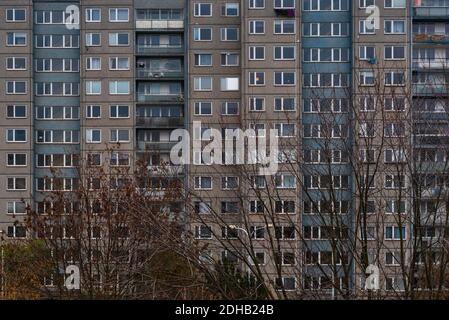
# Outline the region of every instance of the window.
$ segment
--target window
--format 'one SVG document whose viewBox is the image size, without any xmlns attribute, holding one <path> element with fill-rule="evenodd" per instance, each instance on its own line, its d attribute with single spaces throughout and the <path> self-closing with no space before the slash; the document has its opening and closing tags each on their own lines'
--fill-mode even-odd
<svg viewBox="0 0 449 320">
<path fill-rule="evenodd" d="M 129 166 L 130 164 L 130 155 L 129 153 L 121 152 L 113 152 L 111 153 L 110 164 L 112 166 Z"/>
<path fill-rule="evenodd" d="M 295 32 L 295 21 L 293 20 L 275 20 L 274 23 L 274 34 L 294 34 Z"/>
<path fill-rule="evenodd" d="M 362 60 L 371 60 L 375 59 L 376 55 L 375 47 L 373 46 L 360 46 L 359 49 L 359 59 Z"/>
<path fill-rule="evenodd" d="M 86 33 L 86 46 L 100 46 L 101 44 L 101 34 L 99 33 Z"/>
<path fill-rule="evenodd" d="M 276 123 L 274 126 L 275 130 L 277 130 L 277 136 L 280 137 L 291 137 L 295 136 L 295 124 L 293 123 Z"/>
<path fill-rule="evenodd" d="M 263 20 L 250 20 L 249 23 L 249 34 L 255 35 L 258 34 L 264 34 L 265 32 L 265 21 Z"/>
<path fill-rule="evenodd" d="M 11 191 L 26 190 L 26 178 L 22 177 L 8 177 L 7 180 L 7 190 Z"/>
<path fill-rule="evenodd" d="M 129 106 L 127 105 L 111 105 L 110 108 L 110 118 L 129 118 Z"/>
<path fill-rule="evenodd" d="M 212 102 L 195 102 L 194 109 L 195 115 L 212 115 Z"/>
<path fill-rule="evenodd" d="M 69 18 L 69 14 L 62 10 L 39 10 L 35 11 L 35 23 L 37 24 L 65 24 L 68 18 Z"/>
<path fill-rule="evenodd" d="M 7 108 L 7 118 L 26 118 L 26 113 L 27 107 L 23 105 L 8 105 Z"/>
<path fill-rule="evenodd" d="M 405 84 L 405 76 L 404 72 L 400 71 L 393 71 L 389 72 L 386 72 L 385 75 L 385 85 L 388 86 L 404 86 Z"/>
<path fill-rule="evenodd" d="M 112 57 L 110 58 L 109 59 L 109 69 L 112 70 L 129 70 L 130 65 L 129 62 L 129 58 L 127 57 Z"/>
<path fill-rule="evenodd" d="M 275 280 L 276 290 L 292 291 L 296 290 L 296 279 L 293 277 L 284 277 L 280 278 L 276 278 Z"/>
<path fill-rule="evenodd" d="M 375 80 L 374 71 L 361 71 L 359 75 L 359 81 L 361 86 L 372 86 L 375 84 Z"/>
<path fill-rule="evenodd" d="M 109 84 L 109 94 L 114 95 L 125 95 L 130 93 L 130 85 L 129 81 L 110 81 Z"/>
<path fill-rule="evenodd" d="M 239 89 L 239 78 L 237 77 L 229 77 L 227 78 L 221 78 L 220 81 L 220 87 L 221 91 L 238 91 Z"/>
<path fill-rule="evenodd" d="M 385 8 L 405 8 L 406 6 L 406 0 L 385 0 Z"/>
<path fill-rule="evenodd" d="M 263 46 L 250 46 L 249 49 L 249 60 L 265 60 L 265 47 Z"/>
<path fill-rule="evenodd" d="M 7 129 L 7 142 L 26 142 L 27 140 L 27 136 L 26 129 Z"/>
<path fill-rule="evenodd" d="M 286 9 L 291 8 L 295 8 L 295 0 L 274 0 L 274 8 Z"/>
<path fill-rule="evenodd" d="M 97 8 L 87 8 L 86 11 L 86 22 L 92 22 L 90 23 L 97 22 L 101 22 L 101 9 Z"/>
<path fill-rule="evenodd" d="M 235 17 L 239 16 L 239 3 L 225 3 L 225 4 L 222 8 L 222 15 L 224 16 L 231 17 Z"/>
<path fill-rule="evenodd" d="M 101 93 L 101 81 L 93 80 L 87 80 L 86 83 L 86 94 L 89 95 L 100 95 Z"/>
<path fill-rule="evenodd" d="M 86 142 L 89 143 L 101 143 L 101 130 L 99 129 L 86 129 Z"/>
<path fill-rule="evenodd" d="M 221 41 L 238 41 L 239 37 L 239 29 L 235 27 L 228 27 L 226 28 L 221 28 L 220 31 L 221 37 Z"/>
<path fill-rule="evenodd" d="M 290 200 L 281 200 L 275 202 L 275 212 L 278 214 L 294 214 L 295 212 L 295 202 Z"/>
<path fill-rule="evenodd" d="M 36 61 L 35 66 L 36 72 L 79 72 L 79 59 L 61 58 L 40 58 L 35 60 Z"/>
<path fill-rule="evenodd" d="M 395 189 L 404 188 L 405 186 L 405 176 L 403 175 L 398 175 L 386 174 L 385 177 L 385 188 L 390 189 Z"/>
<path fill-rule="evenodd" d="M 385 280 L 385 289 L 388 291 L 404 291 L 405 289 L 405 283 L 403 278 L 401 277 L 386 277 Z M 387 1 L 389 0 L 385 0 Z"/>
<path fill-rule="evenodd" d="M 7 166 L 26 166 L 27 164 L 27 154 L 23 153 L 8 153 L 7 156 Z"/>
<path fill-rule="evenodd" d="M 101 106 L 99 105 L 87 105 L 86 108 L 86 118 L 91 118 L 89 119 L 97 118 L 101 118 Z"/>
<path fill-rule="evenodd" d="M 384 104 L 386 112 L 387 111 L 404 111 L 405 109 L 405 98 L 401 97 L 396 97 L 394 98 L 385 98 Z"/>
<path fill-rule="evenodd" d="M 48 130 L 36 130 L 36 143 L 79 143 L 79 130 L 52 130 L 46 129 Z"/>
<path fill-rule="evenodd" d="M 282 174 L 280 175 L 276 175 L 275 178 L 275 184 L 276 188 L 281 189 L 294 189 L 296 188 L 296 184 L 295 177 L 292 175 L 286 174 Z"/>
<path fill-rule="evenodd" d="M 259 240 L 265 239 L 265 226 L 250 226 L 249 234 L 250 234 L 251 239 L 261 239 Z"/>
<path fill-rule="evenodd" d="M 249 85 L 252 86 L 264 86 L 265 84 L 265 73 L 263 72 L 250 72 L 249 75 Z"/>
<path fill-rule="evenodd" d="M 374 122 L 370 121 L 368 121 L 360 123 L 359 132 L 359 136 L 362 137 L 374 137 L 375 135 L 375 127 Z"/>
<path fill-rule="evenodd" d="M 295 80 L 296 76 L 295 72 L 274 72 L 274 85 L 287 86 L 291 86 L 295 85 Z"/>
<path fill-rule="evenodd" d="M 212 77 L 194 77 L 194 90 L 197 91 L 212 91 Z"/>
<path fill-rule="evenodd" d="M 221 61 L 221 65 L 224 66 L 238 66 L 239 64 L 239 54 L 235 53 L 223 53 L 220 55 Z"/>
<path fill-rule="evenodd" d="M 401 60 L 405 59 L 405 47 L 403 46 L 386 46 L 384 49 L 384 54 L 385 60 Z"/>
<path fill-rule="evenodd" d="M 294 111 L 295 109 L 295 98 L 283 97 L 275 97 L 274 100 L 274 110 L 277 111 Z"/>
<path fill-rule="evenodd" d="M 222 179 L 221 188 L 224 190 L 230 190 L 237 189 L 239 185 L 239 182 L 238 177 L 234 176 L 224 176 L 226 177 L 222 177 Z"/>
<path fill-rule="evenodd" d="M 129 33 L 109 33 L 109 45 L 112 46 L 128 46 L 129 44 Z"/>
<path fill-rule="evenodd" d="M 26 236 L 26 228 L 27 227 L 14 225 L 15 226 L 8 226 L 7 232 L 7 236 L 10 238 L 25 238 Z"/>
<path fill-rule="evenodd" d="M 205 225 L 201 225 L 199 226 L 195 226 L 195 238 L 198 239 L 212 239 L 212 232 L 210 227 Z"/>
<path fill-rule="evenodd" d="M 45 35 L 37 34 L 35 44 L 36 48 L 79 48 L 79 35 L 67 35 L 57 34 L 49 35 Z"/>
<path fill-rule="evenodd" d="M 118 143 L 123 142 L 129 142 L 130 138 L 130 134 L 129 130 L 125 129 L 111 129 L 110 132 L 110 142 Z"/>
<path fill-rule="evenodd" d="M 249 2 L 249 9 L 264 9 L 265 7 L 265 0 L 248 0 Z"/>
<path fill-rule="evenodd" d="M 199 17 L 211 17 L 212 15 L 212 4 L 210 3 L 195 3 L 194 8 L 194 16 Z"/>
<path fill-rule="evenodd" d="M 86 70 L 92 71 L 95 70 L 101 70 L 101 58 L 99 57 L 88 57 L 86 60 Z"/>
<path fill-rule="evenodd" d="M 294 60 L 295 58 L 295 47 L 293 46 L 277 46 L 275 47 L 274 48 L 274 60 Z"/>
<path fill-rule="evenodd" d="M 7 58 L 6 59 L 6 69 L 9 70 L 26 70 L 26 58 L 18 57 L 9 57 Z"/>
<path fill-rule="evenodd" d="M 405 162 L 406 160 L 406 154 L 404 149 L 400 148 L 398 149 L 386 149 L 385 152 L 385 163 L 392 163 Z"/>
<path fill-rule="evenodd" d="M 27 90 L 27 85 L 26 81 L 7 81 L 6 84 L 6 93 L 9 94 L 26 94 Z"/>
<path fill-rule="evenodd" d="M 264 201 L 258 200 L 251 200 L 250 203 L 250 210 L 249 208 L 250 213 L 257 214 L 264 213 L 264 210 L 265 206 L 263 202 Z"/>
<path fill-rule="evenodd" d="M 35 90 L 37 96 L 79 96 L 79 83 L 74 83 L 52 82 L 37 82 L 36 85 L 36 92 Z"/>
<path fill-rule="evenodd" d="M 275 229 L 275 235 L 276 239 L 291 240 L 295 239 L 295 227 L 293 226 L 276 226 Z"/>
<path fill-rule="evenodd" d="M 388 240 L 402 240 L 406 239 L 406 227 L 404 226 L 401 227 L 397 226 L 389 226 L 385 227 L 385 239 Z"/>
<path fill-rule="evenodd" d="M 211 41 L 212 39 L 212 28 L 201 28 L 195 27 L 194 30 L 194 41 Z"/>
<path fill-rule="evenodd" d="M 257 97 L 253 97 L 249 98 L 249 110 L 252 111 L 264 111 L 265 109 L 265 98 Z"/>
<path fill-rule="evenodd" d="M 223 102 L 221 106 L 221 114 L 224 115 L 238 115 L 239 113 L 239 103 L 237 102 Z"/>
<path fill-rule="evenodd" d="M 403 200 L 386 200 L 385 212 L 388 214 L 405 214 L 406 212 L 406 202 Z"/>
<path fill-rule="evenodd" d="M 194 188 L 196 189 L 211 190 L 212 188 L 212 177 L 201 176 L 198 176 L 194 177 Z"/>
<path fill-rule="evenodd" d="M 195 66 L 212 66 L 212 54 L 195 54 L 194 56 Z"/>
<path fill-rule="evenodd" d="M 374 34 L 376 33 L 375 29 L 376 31 L 375 27 L 368 24 L 366 20 L 360 20 L 359 23 L 359 33 L 362 34 L 368 35 L 369 34 Z"/>
<path fill-rule="evenodd" d="M 27 33 L 12 32 L 7 32 L 7 46 L 26 46 Z"/>
<path fill-rule="evenodd" d="M 8 201 L 7 204 L 7 213 L 13 215 L 21 215 L 26 214 L 26 210 L 27 204 L 21 201 Z"/>
<path fill-rule="evenodd" d="M 88 153 L 87 156 L 87 164 L 90 166 L 100 166 L 102 161 L 101 154 L 99 153 Z"/>
<path fill-rule="evenodd" d="M 359 7 L 362 8 L 366 8 L 370 6 L 374 6 L 375 4 L 375 0 L 359 0 Z"/>
<path fill-rule="evenodd" d="M 109 11 L 109 22 L 128 22 L 129 20 L 129 9 L 127 8 L 110 8 Z"/>
<path fill-rule="evenodd" d="M 22 22 L 26 21 L 26 10 L 24 9 L 18 9 L 14 8 L 12 9 L 6 9 L 6 21 L 9 22 Z"/>
<path fill-rule="evenodd" d="M 387 34 L 404 34 L 405 32 L 405 21 L 403 20 L 385 20 L 384 23 L 384 33 Z"/>
<path fill-rule="evenodd" d="M 79 106 L 75 106 L 37 106 L 35 114 L 36 114 L 36 119 L 44 119 L 49 120 L 53 119 L 68 120 L 79 119 Z"/>
</svg>

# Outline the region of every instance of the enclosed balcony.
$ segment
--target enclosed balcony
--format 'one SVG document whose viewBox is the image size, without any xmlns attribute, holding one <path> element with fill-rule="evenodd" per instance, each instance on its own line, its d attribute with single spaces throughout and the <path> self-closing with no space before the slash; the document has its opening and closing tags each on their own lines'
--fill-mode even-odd
<svg viewBox="0 0 449 320">
<path fill-rule="evenodd" d="M 136 13 L 136 29 L 166 30 L 182 30 L 184 27 L 184 18 L 182 9 L 138 9 Z"/>
<path fill-rule="evenodd" d="M 152 80 L 163 79 L 183 79 L 184 74 L 183 69 L 183 63 L 181 58 L 161 58 L 146 59 L 140 58 L 137 62 L 137 78 L 142 79 Z"/>
<path fill-rule="evenodd" d="M 159 56 L 176 55 L 184 55 L 184 48 L 182 34 L 138 34 L 137 39 L 136 54 L 141 55 L 155 55 Z"/>
<path fill-rule="evenodd" d="M 422 0 L 419 6 L 416 3 L 413 9 L 413 14 L 415 18 L 427 20 L 446 20 L 449 15 L 449 4 L 445 5 L 439 0 L 433 1 L 427 0 Z"/>
<path fill-rule="evenodd" d="M 141 82 L 137 84 L 137 101 L 140 103 L 180 103 L 184 102 L 183 86 L 181 82 Z"/>
<path fill-rule="evenodd" d="M 414 58 L 413 61 L 413 69 L 416 70 L 425 70 L 438 71 L 438 70 L 446 72 L 449 70 L 449 58 Z"/>
<path fill-rule="evenodd" d="M 172 130 L 139 129 L 137 132 L 137 145 L 138 151 L 157 152 L 169 152 L 172 148 L 177 142 L 175 141 L 170 141 L 170 134 Z"/>
<path fill-rule="evenodd" d="M 182 106 L 170 105 L 165 105 L 163 106 L 144 106 L 138 107 L 137 113 L 136 124 L 138 127 L 157 128 L 176 128 L 184 126 L 183 108 Z"/>
</svg>

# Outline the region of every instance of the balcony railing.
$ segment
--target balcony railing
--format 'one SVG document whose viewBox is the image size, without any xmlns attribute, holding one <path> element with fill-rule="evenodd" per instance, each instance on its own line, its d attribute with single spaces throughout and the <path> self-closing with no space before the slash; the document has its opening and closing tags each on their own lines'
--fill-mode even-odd
<svg viewBox="0 0 449 320">
<path fill-rule="evenodd" d="M 182 127 L 184 124 L 184 118 L 182 117 L 140 117 L 138 116 L 136 120 L 136 124 L 137 126 L 146 127 L 157 128 L 178 127 Z"/>
<path fill-rule="evenodd" d="M 154 174 L 169 175 L 181 175 L 184 173 L 183 166 L 176 165 L 158 166 L 153 166 L 149 165 L 148 167 L 147 165 L 148 170 Z"/>
<path fill-rule="evenodd" d="M 137 95 L 137 101 L 140 102 L 168 102 L 172 103 L 176 102 L 179 103 L 184 101 L 184 97 L 182 93 L 178 94 L 157 94 L 153 95 L 149 94 L 139 93 Z"/>
<path fill-rule="evenodd" d="M 167 29 L 183 29 L 184 27 L 184 21 L 182 20 L 137 20 L 136 23 L 136 29 L 156 29 L 160 30 Z"/>
<path fill-rule="evenodd" d="M 448 70 L 449 66 L 449 59 L 447 58 L 443 58 L 427 59 L 420 58 L 416 59 L 413 59 L 413 68 L 421 70 L 421 69 L 428 70 Z"/>
<path fill-rule="evenodd" d="M 436 95 L 434 94 L 441 95 L 449 95 L 449 84 L 415 84 L 417 83 L 413 84 L 413 92 L 416 96 L 416 94 L 421 95 Z"/>
<path fill-rule="evenodd" d="M 170 151 L 172 148 L 177 142 L 166 141 L 162 142 L 141 141 L 137 142 L 139 152 L 140 151 L 147 151 L 151 152 L 152 151 L 156 152 L 161 151 Z"/>
<path fill-rule="evenodd" d="M 153 54 L 162 55 L 179 54 L 183 54 L 184 52 L 184 48 L 182 44 L 162 44 L 160 45 L 137 45 L 137 53 L 140 54 Z"/>
<path fill-rule="evenodd" d="M 446 18 L 449 14 L 449 7 L 440 7 L 434 6 L 436 7 L 415 7 L 414 10 L 414 16 L 416 17 L 427 18 L 431 19 L 432 18 Z"/>
<path fill-rule="evenodd" d="M 449 43 L 449 35 L 443 34 L 413 34 L 413 38 L 416 43 L 427 43 L 444 44 Z"/>
<path fill-rule="evenodd" d="M 143 70 L 137 70 L 137 77 L 139 78 L 152 79 L 161 79 L 168 78 L 166 79 L 179 78 L 183 78 L 183 71 L 181 70 L 156 69 L 155 70 L 149 69 L 145 69 Z"/>
</svg>

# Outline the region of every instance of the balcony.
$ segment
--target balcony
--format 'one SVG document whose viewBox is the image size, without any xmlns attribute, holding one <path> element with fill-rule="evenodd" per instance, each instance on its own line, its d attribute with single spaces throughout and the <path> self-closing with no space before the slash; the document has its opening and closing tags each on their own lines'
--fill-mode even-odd
<svg viewBox="0 0 449 320">
<path fill-rule="evenodd" d="M 178 70 L 160 69 L 138 69 L 137 72 L 137 78 L 150 80 L 153 79 L 157 80 L 166 79 L 183 79 L 184 75 L 183 71 L 182 69 Z"/>
<path fill-rule="evenodd" d="M 418 70 L 430 70 L 434 71 L 436 70 L 447 71 L 449 67 L 449 59 L 445 58 L 437 58 L 435 59 L 413 59 L 413 69 Z"/>
<path fill-rule="evenodd" d="M 182 127 L 184 124 L 184 118 L 182 117 L 142 117 L 138 116 L 136 120 L 136 125 L 140 127 L 161 128 L 171 128 Z"/>
<path fill-rule="evenodd" d="M 156 55 L 160 56 L 175 55 L 183 55 L 184 53 L 184 48 L 182 44 L 161 44 L 159 45 L 137 45 L 136 51 L 138 51 L 136 53 L 140 55 Z"/>
<path fill-rule="evenodd" d="M 139 151 L 157 152 L 166 151 L 171 151 L 172 147 L 178 142 L 170 141 L 155 142 L 149 141 L 137 141 L 138 152 Z"/>
<path fill-rule="evenodd" d="M 424 6 L 420 7 L 415 7 L 413 10 L 414 17 L 416 18 L 432 20 L 446 20 L 449 15 L 449 7 L 433 6 L 429 6 L 425 7 Z"/>
<path fill-rule="evenodd" d="M 416 95 L 424 96 L 443 95 L 449 95 L 449 85 L 447 84 L 432 84 L 428 83 L 430 84 L 413 84 L 413 94 Z"/>
<path fill-rule="evenodd" d="M 184 21 L 182 20 L 137 20 L 136 23 L 136 29 L 140 29 L 161 30 L 180 30 L 184 29 Z"/>
<path fill-rule="evenodd" d="M 184 102 L 184 96 L 182 93 L 178 94 L 157 94 L 151 95 L 153 94 L 138 93 L 137 96 L 137 102 L 140 103 L 180 103 Z"/>
<path fill-rule="evenodd" d="M 449 42 L 449 35 L 443 34 L 413 34 L 413 39 L 415 43 L 436 44 L 448 44 Z"/>
<path fill-rule="evenodd" d="M 149 171 L 150 172 L 156 175 L 170 175 L 172 176 L 177 175 L 181 175 L 185 172 L 183 166 L 177 165 L 157 166 L 152 166 L 150 165 L 147 167 Z"/>
</svg>

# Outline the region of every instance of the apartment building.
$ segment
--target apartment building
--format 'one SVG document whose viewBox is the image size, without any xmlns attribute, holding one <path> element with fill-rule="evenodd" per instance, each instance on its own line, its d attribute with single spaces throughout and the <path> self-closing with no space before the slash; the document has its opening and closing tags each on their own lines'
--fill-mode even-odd
<svg viewBox="0 0 449 320">
<path fill-rule="evenodd" d="M 413 248 L 417 236 L 433 247 L 434 235 L 446 233 L 445 202 L 438 202 L 444 190 L 446 166 L 448 82 L 446 68 L 449 55 L 449 1 L 362 0 L 200 0 L 196 1 L 176 0 L 3 0 L 0 4 L 0 64 L 2 72 L 0 90 L 0 185 L 7 186 L 0 189 L 0 227 L 11 240 L 28 236 L 20 222 L 26 213 L 26 202 L 44 214 L 46 192 L 57 190 L 71 191 L 77 186 L 77 166 L 82 160 L 98 166 L 132 166 L 140 160 L 154 172 L 168 165 L 174 178 L 184 179 L 188 200 L 185 217 L 192 234 L 200 244 L 208 245 L 203 257 L 209 261 L 251 261 L 240 266 L 243 271 L 261 272 L 274 290 L 290 294 L 323 290 L 334 297 L 348 288 L 353 294 L 364 290 L 367 265 L 382 266 L 381 288 L 387 291 L 405 291 L 401 262 L 423 259 Z M 179 128 L 188 128 L 193 142 L 206 147 L 218 131 L 226 141 L 233 141 L 233 129 L 252 129 L 255 138 L 269 137 L 269 129 L 276 129 L 278 172 L 271 177 L 258 174 L 258 165 L 238 164 L 238 160 L 222 150 L 222 164 L 208 163 L 198 151 L 190 155 L 192 163 L 181 166 L 170 163 L 170 151 L 177 142 L 169 135 Z M 79 25 L 72 24 L 71 9 L 79 13 Z M 143 181 L 142 187 L 155 187 L 152 181 Z M 417 212 L 427 215 L 416 223 Z M 437 212 L 438 219 L 429 220 L 428 215 Z M 379 12 L 368 9 L 375 4 Z"/>
</svg>

